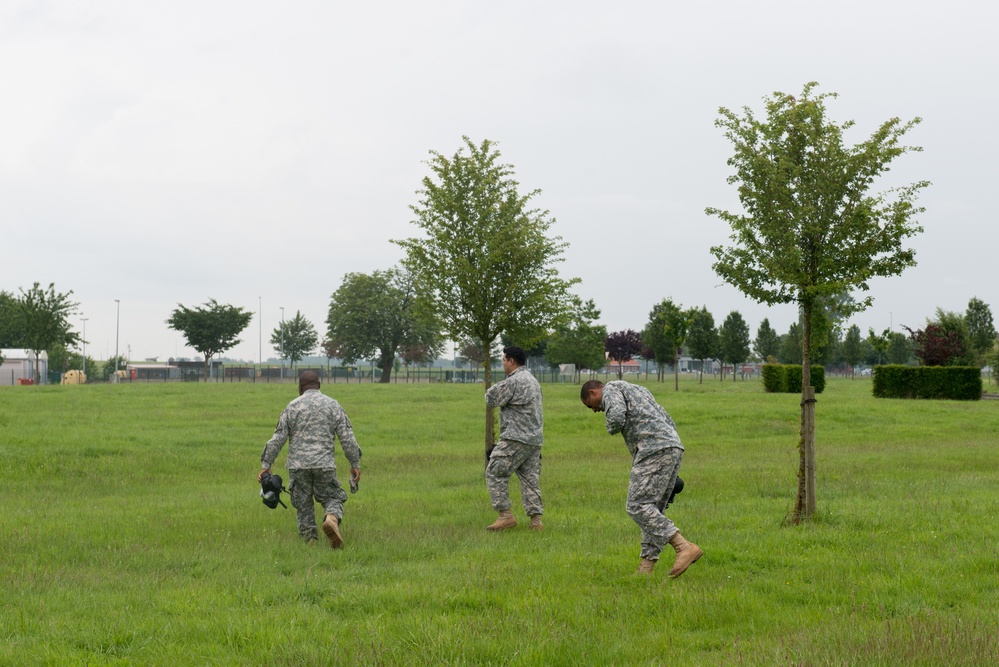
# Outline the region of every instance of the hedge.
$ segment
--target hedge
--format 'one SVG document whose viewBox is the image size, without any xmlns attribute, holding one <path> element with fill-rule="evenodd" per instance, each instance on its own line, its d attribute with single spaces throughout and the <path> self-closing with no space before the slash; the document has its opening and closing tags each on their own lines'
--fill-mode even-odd
<svg viewBox="0 0 999 667">
<path fill-rule="evenodd" d="M 769 393 L 801 393 L 802 365 L 782 364 L 763 364 L 762 369 L 762 375 L 765 391 Z M 820 365 L 811 365 L 811 383 L 817 394 L 823 392 L 825 385 L 825 378 L 824 367 Z"/>
<path fill-rule="evenodd" d="M 982 392 L 981 370 L 976 367 L 961 367 L 884 365 L 875 367 L 873 373 L 873 396 L 881 398 L 903 398 L 969 400 L 980 400 Z"/>
</svg>

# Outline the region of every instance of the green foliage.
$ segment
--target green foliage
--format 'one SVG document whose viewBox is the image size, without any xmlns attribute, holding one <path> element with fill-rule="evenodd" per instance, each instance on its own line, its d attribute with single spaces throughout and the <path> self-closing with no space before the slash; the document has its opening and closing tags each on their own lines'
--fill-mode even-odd
<svg viewBox="0 0 999 667">
<path fill-rule="evenodd" d="M 511 165 L 502 164 L 494 143 L 486 139 L 479 146 L 463 136 L 464 147 L 449 158 L 432 150 L 429 164 L 432 175 L 423 178 L 419 202 L 410 208 L 417 216 L 413 222 L 426 236 L 394 241 L 407 252 L 403 264 L 412 273 L 420 293 L 426 295 L 450 340 L 475 339 L 486 349 L 504 332 L 525 348 L 547 337 L 551 330 L 568 319 L 572 304 L 569 287 L 579 279 L 562 280 L 556 269 L 567 246 L 560 237 L 546 236 L 554 222 L 548 212 L 528 207 L 539 190 L 520 195 Z M 486 384 L 492 376 L 487 368 Z"/>
<path fill-rule="evenodd" d="M 980 367 L 934 366 L 918 366 L 884 365 L 875 367 L 873 377 L 873 395 L 879 398 L 940 399 L 963 400 L 980 400 L 982 393 L 982 381 Z"/>
<path fill-rule="evenodd" d="M 240 343 L 239 334 L 246 329 L 253 317 L 252 313 L 236 306 L 219 304 L 215 299 L 211 299 L 203 306 L 189 308 L 180 303 L 166 322 L 170 328 L 183 333 L 187 344 L 205 357 L 206 381 L 212 357 L 225 351 Z"/>
<path fill-rule="evenodd" d="M 110 381 L 116 370 L 121 371 L 126 370 L 128 360 L 124 354 L 117 356 L 111 356 L 100 365 L 100 370 L 98 374 L 97 366 L 90 367 L 88 359 L 88 369 L 91 374 L 98 375 L 103 381 Z"/>
<path fill-rule="evenodd" d="M 732 311 L 727 317 L 719 329 L 719 347 L 722 360 L 733 365 L 733 381 L 735 380 L 736 374 L 735 366 L 749 358 L 750 350 L 750 333 L 749 326 L 738 311 Z"/>
<path fill-rule="evenodd" d="M 876 364 L 881 364 L 885 362 L 887 358 L 888 350 L 891 345 L 891 329 L 886 329 L 880 334 L 875 333 L 874 329 L 869 327 L 867 342 L 875 353 L 877 359 Z"/>
<path fill-rule="evenodd" d="M 887 350 L 887 357 L 889 364 L 908 364 L 913 359 L 914 349 L 914 345 L 911 338 L 899 332 L 890 332 L 889 337 L 889 342 Z"/>
<path fill-rule="evenodd" d="M 944 337 L 949 337 L 958 342 L 953 354 L 947 361 L 945 365 L 960 366 L 968 366 L 977 364 L 978 360 L 973 347 L 968 326 L 963 314 L 956 312 L 946 311 L 938 307 L 935 313 L 936 320 L 928 322 L 928 325 L 936 325 Z M 927 331 L 931 327 L 927 326 Z"/>
<path fill-rule="evenodd" d="M 850 326 L 846 334 L 841 348 L 845 362 L 851 367 L 855 367 L 862 359 L 863 351 L 861 333 L 859 327 L 855 324 Z"/>
<path fill-rule="evenodd" d="M 999 418 L 994 402 L 880 401 L 870 396 L 870 382 L 831 379 L 816 411 L 829 415 L 821 429 L 823 487 L 815 520 L 792 530 L 779 525 L 792 501 L 792 435 L 800 426 L 787 409 L 798 397 L 762 393 L 757 383 L 705 383 L 683 376 L 683 393 L 649 385 L 676 421 L 686 449 L 681 474 L 688 486 L 667 512 L 686 537 L 703 546 L 706 555 L 676 581 L 666 577 L 673 555 L 669 549 L 651 577 L 635 577 L 640 532 L 623 509 L 631 460 L 619 437 L 605 434 L 603 417 L 581 407 L 578 385 L 545 385 L 546 440 L 542 478 L 546 530 L 539 535 L 525 528 L 517 484 L 510 485 L 519 527 L 497 535 L 482 529 L 494 519 L 482 477 L 482 453 L 468 441 L 481 426 L 482 389 L 463 384 L 323 385 L 345 407 L 366 455 L 359 491 L 346 504 L 343 551 L 297 542 L 294 509 L 263 507 L 256 478 L 260 449 L 295 389 L 293 385 L 174 383 L 21 388 L 0 386 L 0 474 L 14 494 L 0 515 L 0 590 L 0 665 L 652 665 L 666 662 L 711 667 L 738 665 L 991 665 L 999 651 L 999 603 L 996 440 Z"/>
<path fill-rule="evenodd" d="M 577 374 L 584 369 L 595 371 L 605 366 L 604 341 L 607 336 L 606 326 L 595 323 L 601 315 L 592 299 L 584 302 L 577 298 L 573 309 L 572 322 L 557 327 L 548 342 L 545 353 L 549 363 L 556 365 L 565 364 L 574 364 Z"/>
<path fill-rule="evenodd" d="M 313 324 L 297 310 L 294 317 L 279 324 L 272 332 L 270 342 L 277 353 L 283 354 L 282 358 L 288 358 L 293 365 L 306 356 L 310 355 L 315 349 L 318 343 L 318 335 Z"/>
<path fill-rule="evenodd" d="M 0 349 L 23 347 L 24 333 L 20 315 L 20 305 L 18 300 L 12 293 L 0 290 Z"/>
<path fill-rule="evenodd" d="M 691 357 L 702 361 L 700 379 L 703 380 L 703 368 L 705 359 L 713 359 L 720 356 L 718 337 L 718 332 L 714 325 L 714 320 L 712 315 L 705 306 L 692 308 L 688 311 L 689 324 L 686 339 L 686 345 L 688 353 Z"/>
<path fill-rule="evenodd" d="M 802 359 L 802 341 L 801 326 L 797 323 L 792 323 L 789 327 L 788 333 L 780 336 L 780 348 L 777 356 L 780 363 L 785 364 L 796 364 L 800 366 Z"/>
<path fill-rule="evenodd" d="M 440 325 L 418 293 L 411 274 L 395 268 L 385 271 L 375 271 L 371 274 L 353 273 L 346 274 L 341 285 L 331 297 L 327 320 L 327 338 L 339 341 L 340 356 L 348 363 L 375 357 L 382 371 L 381 382 L 389 383 L 396 355 L 405 349 L 410 360 L 436 358 L 442 351 L 444 342 L 439 335 Z"/>
<path fill-rule="evenodd" d="M 763 365 L 761 373 L 765 391 L 769 393 L 802 393 L 802 376 L 800 364 L 777 364 L 769 363 Z M 826 384 L 824 367 L 820 365 L 813 365 L 810 371 L 812 386 L 817 394 L 823 393 Z"/>
<path fill-rule="evenodd" d="M 15 330 L 19 330 L 21 337 L 15 346 L 31 350 L 38 358 L 41 352 L 58 345 L 73 346 L 80 340 L 79 335 L 72 331 L 68 318 L 75 313 L 78 305 L 69 298 L 74 292 L 58 293 L 54 290 L 54 283 L 50 283 L 47 289 L 42 289 L 36 281 L 28 291 L 21 290 L 21 295 L 14 306 Z M 36 366 L 36 383 L 41 383 L 40 367 Z"/>
<path fill-rule="evenodd" d="M 673 365 L 675 370 L 678 370 L 677 362 L 679 354 L 686 340 L 689 326 L 690 313 L 684 309 L 670 298 L 666 298 L 654 306 L 650 312 L 648 321 L 641 335 L 642 342 L 652 350 L 661 368 L 665 364 Z"/>
<path fill-rule="evenodd" d="M 979 299 L 973 297 L 969 302 L 965 316 L 965 321 L 968 333 L 970 348 L 976 356 L 977 363 L 981 366 L 984 360 L 984 356 L 993 349 L 997 339 L 997 334 L 989 306 Z"/>
<path fill-rule="evenodd" d="M 766 362 L 773 358 L 778 358 L 780 347 L 780 338 L 769 322 L 768 318 L 764 318 L 758 328 L 756 337 L 754 341 L 754 350 L 756 354 L 762 361 Z"/>
</svg>

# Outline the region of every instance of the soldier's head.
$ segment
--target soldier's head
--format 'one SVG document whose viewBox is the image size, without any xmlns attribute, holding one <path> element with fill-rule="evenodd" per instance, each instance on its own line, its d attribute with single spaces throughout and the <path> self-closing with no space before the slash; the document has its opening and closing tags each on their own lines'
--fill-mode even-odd
<svg viewBox="0 0 999 667">
<path fill-rule="evenodd" d="M 508 375 L 520 367 L 525 365 L 527 360 L 526 354 L 524 350 L 517 346 L 508 346 L 503 348 L 503 361 L 502 363 L 504 370 Z"/>
<path fill-rule="evenodd" d="M 582 385 L 580 394 L 582 403 L 595 412 L 599 412 L 603 411 L 602 402 L 602 392 L 604 383 L 598 380 L 590 380 Z"/>
<path fill-rule="evenodd" d="M 299 394 L 302 395 L 306 391 L 312 389 L 320 389 L 321 385 L 318 374 L 313 371 L 302 371 L 299 376 Z"/>
</svg>

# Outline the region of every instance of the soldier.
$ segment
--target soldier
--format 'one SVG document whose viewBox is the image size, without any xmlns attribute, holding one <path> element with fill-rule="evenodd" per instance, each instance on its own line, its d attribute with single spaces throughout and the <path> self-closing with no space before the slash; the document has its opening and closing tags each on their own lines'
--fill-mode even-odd
<svg viewBox="0 0 999 667">
<path fill-rule="evenodd" d="M 671 416 L 656 402 L 649 389 L 623 381 L 614 381 L 604 384 L 596 379 L 582 384 L 581 393 L 582 404 L 596 412 L 606 412 L 606 430 L 612 435 L 621 432 L 633 460 L 629 482 L 626 509 L 633 520 L 639 525 L 642 535 L 641 561 L 637 574 L 651 573 L 665 544 L 669 543 L 677 553 L 669 577 L 678 577 L 694 562 L 703 555 L 703 551 L 695 544 L 686 541 L 672 522 L 663 512 L 676 482 L 684 449 Z"/>
<path fill-rule="evenodd" d="M 485 394 L 486 405 L 500 408 L 500 441 L 490 450 L 485 476 L 492 507 L 500 513 L 495 522 L 488 526 L 486 530 L 499 531 L 518 525 L 512 513 L 509 492 L 509 480 L 514 472 L 519 477 L 524 510 L 530 518 L 530 529 L 537 531 L 543 530 L 541 518 L 543 511 L 539 481 L 541 470 L 541 450 L 543 439 L 542 395 L 540 385 L 526 367 L 526 353 L 519 346 L 504 347 L 502 364 L 507 377 L 488 389 Z"/>
<path fill-rule="evenodd" d="M 314 371 L 303 371 L 299 378 L 299 397 L 290 402 L 280 416 L 274 435 L 266 444 L 261 456 L 261 470 L 258 476 L 258 483 L 264 474 L 268 473 L 285 442 L 289 442 L 286 466 L 289 472 L 291 501 L 297 512 L 299 534 L 306 541 L 316 541 L 317 535 L 314 501 L 324 506 L 325 518 L 322 527 L 332 549 L 342 548 L 343 542 L 340 525 L 347 496 L 337 478 L 334 457 L 334 442 L 337 437 L 350 466 L 352 486 L 358 484 L 360 476 L 359 463 L 362 454 L 352 430 L 351 422 L 338 402 L 320 392 L 320 379 Z"/>
</svg>

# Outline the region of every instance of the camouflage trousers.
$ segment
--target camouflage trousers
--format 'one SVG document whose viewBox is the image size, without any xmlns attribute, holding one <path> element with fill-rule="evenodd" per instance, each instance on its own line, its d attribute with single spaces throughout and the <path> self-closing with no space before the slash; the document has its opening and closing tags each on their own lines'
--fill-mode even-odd
<svg viewBox="0 0 999 667">
<path fill-rule="evenodd" d="M 678 530 L 670 519 L 662 513 L 675 484 L 683 453 L 681 449 L 669 448 L 651 453 L 639 460 L 635 460 L 630 474 L 626 510 L 641 530 L 641 557 L 650 560 L 658 560 L 661 551 Z"/>
<path fill-rule="evenodd" d="M 340 520 L 343 516 L 344 508 L 343 504 L 347 499 L 347 495 L 341 487 L 337 478 L 335 469 L 324 468 L 320 469 L 289 469 L 290 484 L 288 488 L 292 505 L 297 511 L 297 517 L 299 536 L 306 540 L 317 539 L 318 536 L 314 502 L 318 502 L 323 507 L 325 514 L 334 514 Z"/>
<path fill-rule="evenodd" d="M 509 511 L 512 505 L 509 494 L 509 479 L 515 472 L 520 480 L 521 494 L 524 509 L 528 516 L 541 515 L 543 510 L 540 486 L 541 462 L 541 447 L 528 445 L 516 441 L 500 440 L 493 449 L 485 473 L 485 478 L 493 509 L 500 511 Z"/>
</svg>

